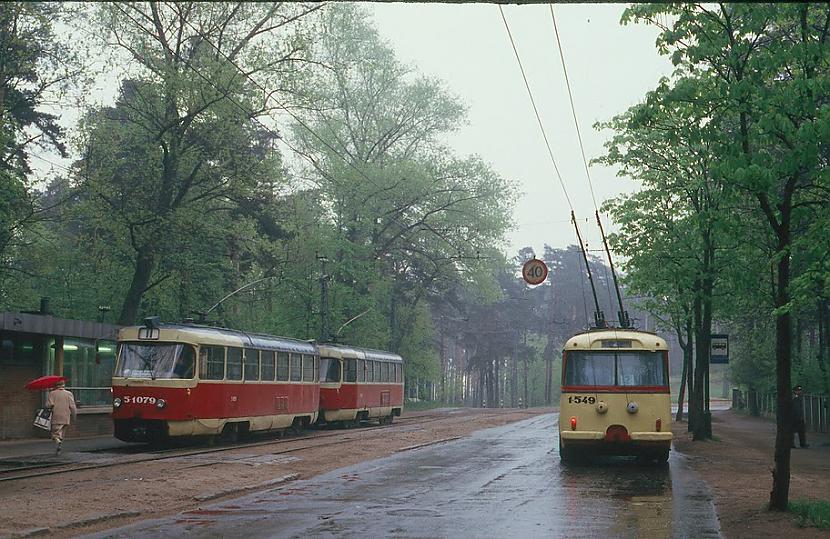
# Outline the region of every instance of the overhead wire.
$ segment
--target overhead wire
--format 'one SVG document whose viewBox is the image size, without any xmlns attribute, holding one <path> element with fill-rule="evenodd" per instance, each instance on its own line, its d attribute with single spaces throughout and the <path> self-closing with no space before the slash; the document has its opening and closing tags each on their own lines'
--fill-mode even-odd
<svg viewBox="0 0 830 539">
<path fill-rule="evenodd" d="M 570 209 L 573 211 L 574 208 L 556 161 L 537 106 L 523 65 L 514 39 L 504 12 L 503 8 L 500 4 L 498 7 L 515 56 L 521 72 L 522 77 L 536 117 L 538 125 L 542 134 L 551 162 Z"/>
<path fill-rule="evenodd" d="M 549 4 L 558 50 L 562 66 L 571 109 L 582 159 L 594 208 L 598 212 L 598 207 L 587 160 L 583 141 L 578 121 L 571 87 L 565 60 L 555 16 L 553 8 L 553 4 Z"/>
<path fill-rule="evenodd" d="M 532 106 L 552 164 L 558 180 L 571 211 L 571 221 L 574 225 L 580 249 L 584 251 L 585 247 L 580 238 L 575 211 L 564 181 L 558 167 L 537 106 L 520 56 L 502 6 L 498 6 L 506 30 L 525 85 Z M 584 290 L 584 281 L 586 277 L 586 273 L 582 273 L 582 285 Z M 590 270 L 586 263 L 586 270 L 591 281 Z M 585 314 L 587 320 L 588 319 L 587 303 L 585 309 Z"/>
<path fill-rule="evenodd" d="M 563 49 L 554 10 L 553 4 L 549 4 L 550 13 L 557 45 L 567 89 L 571 110 L 583 164 L 595 212 L 597 222 L 607 254 L 615 288 L 618 298 L 620 309 L 619 315 L 621 325 L 625 326 L 628 323 L 623 321 L 623 317 L 627 318 L 618 286 L 611 253 L 607 246 L 607 241 L 602 227 L 599 208 L 597 203 L 587 158 L 576 112 L 574 100 Z M 613 298 L 611 292 L 611 284 L 608 278 L 608 268 L 605 268 L 606 278 L 606 287 L 609 297 L 609 306 L 613 306 Z"/>
</svg>

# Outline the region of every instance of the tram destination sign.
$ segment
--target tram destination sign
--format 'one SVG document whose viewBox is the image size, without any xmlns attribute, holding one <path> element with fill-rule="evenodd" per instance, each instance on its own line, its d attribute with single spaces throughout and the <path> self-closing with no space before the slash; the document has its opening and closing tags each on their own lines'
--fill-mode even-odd
<svg viewBox="0 0 830 539">
<path fill-rule="evenodd" d="M 710 364 L 728 364 L 729 360 L 729 336 L 726 334 L 712 334 L 710 340 Z"/>
<path fill-rule="evenodd" d="M 523 265 L 522 272 L 523 279 L 530 285 L 538 285 L 546 280 L 548 273 L 548 269 L 544 261 L 534 258 L 529 260 Z"/>
</svg>

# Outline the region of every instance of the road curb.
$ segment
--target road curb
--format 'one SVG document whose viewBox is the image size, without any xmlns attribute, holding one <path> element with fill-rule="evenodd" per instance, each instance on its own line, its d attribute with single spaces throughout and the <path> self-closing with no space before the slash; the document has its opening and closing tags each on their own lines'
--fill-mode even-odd
<svg viewBox="0 0 830 539">
<path fill-rule="evenodd" d="M 43 535 L 49 534 L 51 533 L 51 529 L 47 527 L 37 527 L 20 531 L 9 536 L 15 538 L 25 538 Z"/>
<path fill-rule="evenodd" d="M 139 511 L 124 511 L 122 512 L 97 514 L 87 518 L 49 527 L 39 527 L 27 529 L 10 535 L 10 537 L 19 538 L 26 538 L 50 534 L 56 531 L 72 528 L 86 526 L 114 519 L 139 516 L 143 513 Z"/>
<path fill-rule="evenodd" d="M 458 440 L 463 438 L 463 436 L 456 436 L 453 437 L 437 440 L 415 445 L 397 449 L 393 452 L 402 452 L 421 448 L 441 443 Z"/>
<path fill-rule="evenodd" d="M 207 501 L 235 494 L 243 493 L 248 491 L 264 489 L 290 481 L 297 479 L 300 476 L 297 474 L 291 474 L 258 484 L 221 490 L 196 496 L 192 499 L 196 501 Z"/>
</svg>

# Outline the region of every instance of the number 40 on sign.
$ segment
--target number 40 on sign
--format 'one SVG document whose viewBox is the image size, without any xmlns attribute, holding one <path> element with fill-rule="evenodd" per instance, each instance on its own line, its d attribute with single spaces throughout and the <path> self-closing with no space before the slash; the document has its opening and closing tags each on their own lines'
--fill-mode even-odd
<svg viewBox="0 0 830 539">
<path fill-rule="evenodd" d="M 534 258 L 529 260 L 523 265 L 522 272 L 522 276 L 527 283 L 531 285 L 538 285 L 545 281 L 548 274 L 548 269 L 544 261 Z"/>
</svg>

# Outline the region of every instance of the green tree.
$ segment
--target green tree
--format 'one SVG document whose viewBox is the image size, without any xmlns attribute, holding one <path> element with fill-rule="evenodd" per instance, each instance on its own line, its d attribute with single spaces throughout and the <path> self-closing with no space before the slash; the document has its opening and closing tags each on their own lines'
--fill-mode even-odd
<svg viewBox="0 0 830 539">
<path fill-rule="evenodd" d="M 476 157 L 458 158 L 436 140 L 463 120 L 463 108 L 437 81 L 418 76 L 397 60 L 367 21 L 365 9 L 351 5 L 336 5 L 326 11 L 318 49 L 318 61 L 328 68 L 317 72 L 307 96 L 307 109 L 294 127 L 295 148 L 309 160 L 306 175 L 316 183 L 336 236 L 326 255 L 332 258 L 333 284 L 344 302 L 333 305 L 337 319 L 347 320 L 368 307 L 386 315 L 389 340 L 384 346 L 396 351 L 417 325 L 422 302 L 439 293 L 465 273 L 474 275 L 482 253 L 499 241 L 509 222 L 509 212 L 514 198 L 512 186 Z M 359 300 L 374 297 L 368 304 Z"/>
<path fill-rule="evenodd" d="M 64 7 L 58 4 L 42 2 L 5 2 L 0 5 L 0 303 L 8 300 L 4 282 L 8 278 L 21 279 L 31 272 L 25 268 L 23 252 L 34 242 L 28 231 L 44 216 L 32 186 L 34 182 L 31 160 L 33 151 L 54 151 L 65 158 L 66 154 L 63 131 L 57 122 L 57 116 L 45 111 L 45 102 L 60 97 L 76 82 L 80 69 L 75 57 L 53 31 L 53 25 L 63 15 Z"/>
<path fill-rule="evenodd" d="M 776 387 L 778 396 L 776 445 L 770 508 L 785 511 L 788 502 L 791 431 L 791 398 L 793 278 L 793 256 L 799 243 L 793 231 L 810 229 L 817 224 L 809 208 L 827 206 L 826 163 L 830 138 L 830 81 L 827 70 L 830 48 L 828 41 L 830 10 L 826 4 L 794 4 L 638 5 L 627 12 L 626 18 L 661 25 L 667 14 L 672 22 L 658 38 L 658 49 L 672 55 L 679 79 L 668 99 L 691 104 L 701 116 L 717 123 L 727 136 L 712 152 L 718 157 L 714 171 L 719 177 L 754 200 L 754 211 L 764 220 L 765 228 L 775 243 L 774 274 L 775 297 L 772 306 L 776 322 Z"/>
<path fill-rule="evenodd" d="M 131 59 L 139 74 L 123 87 L 117 118 L 100 122 L 88 131 L 92 136 L 86 142 L 87 159 L 98 168 L 90 187 L 125 229 L 133 255 L 133 271 L 118 320 L 126 324 L 135 321 L 143 295 L 160 281 L 152 276 L 168 252 L 175 252 L 175 240 L 168 232 L 182 230 L 182 225 L 212 212 L 228 208 L 228 202 L 251 196 L 253 189 L 274 179 L 273 169 L 260 157 L 270 151 L 274 132 L 261 130 L 252 120 L 276 107 L 272 94 L 263 96 L 257 85 L 279 83 L 291 88 L 307 41 L 302 17 L 319 8 L 296 4 L 221 3 L 153 3 L 103 4 L 98 12 L 99 31 Z M 107 140 L 118 140 L 122 145 L 107 144 Z"/>
</svg>

